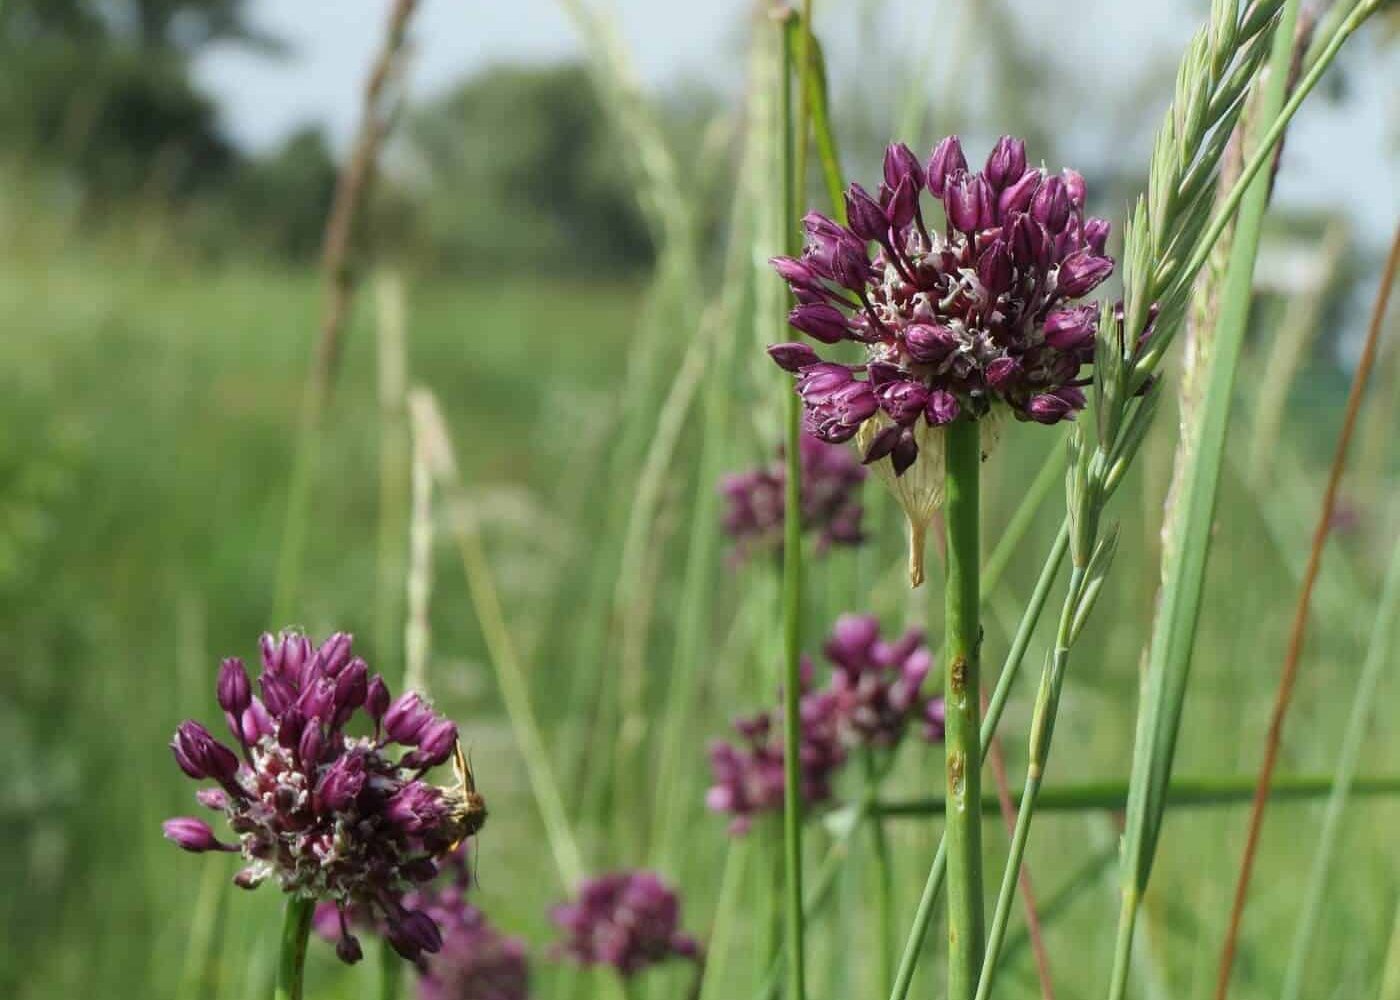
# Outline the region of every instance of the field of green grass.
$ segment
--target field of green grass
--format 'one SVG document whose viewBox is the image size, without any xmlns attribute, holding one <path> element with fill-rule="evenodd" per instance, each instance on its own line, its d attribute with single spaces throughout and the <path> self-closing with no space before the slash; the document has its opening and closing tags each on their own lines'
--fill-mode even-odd
<svg viewBox="0 0 1400 1000">
<path fill-rule="evenodd" d="M 187 809 L 190 790 L 164 746 L 180 718 L 213 716 L 213 671 L 221 655 L 249 656 L 269 620 L 300 388 L 320 297 L 317 277 L 243 262 L 193 267 L 165 248 L 61 234 L 30 219 L 0 266 L 3 560 L 3 826 L 0 993 L 23 998 L 172 996 L 196 982 L 198 995 L 241 996 L 268 971 L 278 903 L 272 890 L 207 900 L 211 868 L 222 878 L 233 866 L 179 853 L 159 837 L 160 820 Z M 611 478 L 628 365 L 638 342 L 639 290 L 522 279 L 495 284 L 408 279 L 409 371 L 442 400 L 564 797 L 578 819 L 587 862 L 596 869 L 645 861 L 646 829 L 619 828 L 620 804 L 649 806 L 665 789 L 589 783 L 612 742 L 589 683 L 622 663 L 617 623 L 585 636 L 614 590 L 603 540 L 635 491 Z M 1176 773 L 1184 777 L 1253 774 L 1326 459 L 1319 449 L 1340 418 L 1335 382 L 1324 357 L 1310 362 L 1262 490 L 1228 469 Z M 447 532 L 439 532 L 432 601 L 430 681 L 441 705 L 460 721 L 493 816 L 479 847 L 479 901 L 499 924 L 534 941 L 541 996 L 559 975 L 547 969 L 547 906 L 562 894 Z M 767 690 L 776 655 L 770 567 L 718 568 L 700 663 L 701 692 L 686 733 L 687 812 L 664 872 L 684 887 L 687 926 L 705 936 L 725 869 L 744 900 L 732 938 L 740 953 L 755 950 L 772 832 L 760 829 L 731 851 L 720 819 L 703 813 L 704 745 Z M 357 311 L 317 484 L 301 599 L 293 622 L 315 634 L 352 629 L 392 678 L 401 667 L 399 635 L 374 635 L 380 497 L 373 308 L 368 294 Z M 1125 532 L 1112 583 L 1071 673 L 1049 785 L 1126 778 L 1138 678 L 1157 580 L 1155 532 L 1175 433 L 1165 413 L 1134 482 L 1114 505 Z M 1394 479 L 1373 471 L 1349 479 L 1348 499 L 1359 518 L 1328 555 L 1282 771 L 1325 774 L 1335 758 L 1374 605 Z M 1211 978 L 1244 826 L 1241 807 L 1175 810 L 1166 825 L 1135 974 L 1141 997 L 1201 996 Z M 1028 853 L 1061 996 L 1090 996 L 1111 958 L 1117 814 L 1103 809 L 1045 814 Z M 1383 798 L 1352 803 L 1305 995 L 1346 999 L 1374 995 L 1400 885 L 1393 836 L 1400 808 Z M 1317 830 L 1318 801 L 1277 805 L 1270 815 L 1239 968 L 1238 997 L 1275 997 Z M 644 639 L 645 698 L 655 713 L 666 691 L 693 510 L 714 483 L 700 479 L 697 415 L 681 425 L 676 461 L 664 478 L 647 572 L 653 626 Z M 819 562 L 808 618 L 813 647 L 838 610 L 877 610 L 889 624 L 919 620 L 942 605 L 937 582 L 910 596 L 902 585 L 896 510 L 871 484 L 864 493 L 875 544 Z M 872 873 L 854 855 L 813 932 L 814 997 L 850 996 L 873 972 L 859 957 L 873 932 L 860 904 Z M 1048 430 L 1015 426 L 987 467 L 988 547 L 1038 469 Z M 1012 562 L 988 618 L 988 662 L 996 664 L 1062 507 L 1056 490 Z M 891 819 L 899 913 L 911 912 L 936 835 L 937 819 Z M 1400 693 L 1393 675 L 1383 683 L 1361 773 L 1385 777 L 1400 771 L 1400 746 L 1385 713 Z M 721 465 L 737 468 L 772 450 L 742 391 L 734 392 Z M 890 798 L 938 792 L 941 768 L 933 751 L 909 747 L 884 792 Z M 1033 683 L 1026 679 L 1015 692 L 1003 728 L 1012 775 L 1019 773 Z M 362 987 L 314 944 L 311 996 L 358 996 Z M 1039 995 L 1017 924 L 1004 996 Z M 1251 399 L 1243 398 L 1231 452 L 1249 455 Z M 856 579 L 880 580 L 865 608 L 852 603 Z M 1005 850 L 1000 823 L 989 821 L 988 857 Z M 216 956 L 200 964 L 199 934 L 213 938 Z M 809 836 L 814 865 L 826 834 Z"/>
</svg>

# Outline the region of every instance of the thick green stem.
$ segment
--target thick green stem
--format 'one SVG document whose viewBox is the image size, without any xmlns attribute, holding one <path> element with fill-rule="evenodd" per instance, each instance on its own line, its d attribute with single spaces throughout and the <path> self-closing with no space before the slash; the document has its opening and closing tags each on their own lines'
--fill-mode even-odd
<svg viewBox="0 0 1400 1000">
<path fill-rule="evenodd" d="M 315 906 L 315 900 L 293 896 L 289 896 L 286 904 L 274 1000 L 301 1000 L 303 993 L 303 974 L 309 933 Z"/>
<path fill-rule="evenodd" d="M 948 426 L 946 452 L 946 502 L 947 560 L 945 598 L 946 651 L 945 656 L 947 803 L 945 812 L 948 867 L 949 1000 L 972 1000 L 983 956 L 984 934 L 981 851 L 979 705 L 980 699 L 979 526 L 980 426 L 972 420 L 959 420 Z"/>
</svg>

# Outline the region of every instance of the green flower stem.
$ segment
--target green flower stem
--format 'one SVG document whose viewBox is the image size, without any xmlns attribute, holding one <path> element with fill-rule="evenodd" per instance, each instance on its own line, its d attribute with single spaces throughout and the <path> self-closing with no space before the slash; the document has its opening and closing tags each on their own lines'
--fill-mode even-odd
<svg viewBox="0 0 1400 1000">
<path fill-rule="evenodd" d="M 980 735 L 981 754 L 984 758 L 989 749 L 1011 688 L 1017 676 L 1032 635 L 1069 547 L 1068 525 L 1063 523 L 1041 571 L 988 704 Z M 890 1000 L 906 1000 L 946 871 L 947 861 L 947 836 L 945 831 L 931 865 L 897 970 Z"/>
<path fill-rule="evenodd" d="M 304 967 L 309 933 L 315 906 L 314 899 L 289 896 L 286 903 L 276 985 L 274 991 L 274 1000 L 302 1000 Z"/>
<path fill-rule="evenodd" d="M 788 1000 L 806 1000 L 802 870 L 802 815 L 800 761 L 800 691 L 802 584 L 800 503 L 801 499 L 800 402 L 783 379 L 786 404 L 786 476 L 783 561 L 784 705 L 784 757 L 785 789 L 783 826 Z M 796 248 L 808 142 L 808 84 L 811 78 L 811 0 L 804 0 L 800 31 L 794 47 L 793 31 L 780 25 L 782 60 L 780 79 L 780 101 L 784 196 L 784 229 L 790 248 Z M 797 112 L 794 117 L 792 92 L 795 58 L 800 81 Z"/>
<path fill-rule="evenodd" d="M 980 773 L 982 756 L 978 731 L 980 692 L 979 650 L 980 642 L 978 569 L 980 556 L 979 507 L 980 425 L 964 418 L 948 426 L 946 433 L 946 507 L 947 556 L 945 598 L 946 655 L 945 664 L 947 798 L 945 820 L 949 875 L 948 911 L 949 925 L 948 1000 L 970 1000 L 974 994 L 984 946 L 981 847 Z"/>
</svg>

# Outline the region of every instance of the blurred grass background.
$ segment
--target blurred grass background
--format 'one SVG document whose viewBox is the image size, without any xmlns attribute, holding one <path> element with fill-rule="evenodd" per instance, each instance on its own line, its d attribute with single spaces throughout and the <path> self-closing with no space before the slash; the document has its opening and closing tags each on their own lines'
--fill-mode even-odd
<svg viewBox="0 0 1400 1000">
<path fill-rule="evenodd" d="M 392 679 L 402 669 L 400 639 L 374 634 L 380 495 L 373 294 L 367 283 L 353 317 L 315 489 L 301 600 L 293 623 L 268 621 L 302 386 L 323 292 L 312 260 L 322 213 L 279 211 L 325 197 L 333 174 L 325 148 L 243 202 L 237 192 L 268 163 L 243 163 L 206 190 L 207 166 L 168 188 L 145 184 L 156 152 L 108 139 L 82 157 L 10 117 L 0 202 L 0 631 L 0 831 L 0 994 L 19 997 L 106 996 L 247 995 L 269 960 L 278 900 L 269 889 L 198 911 L 201 882 L 226 859 L 181 855 L 159 838 L 159 820 L 189 809 L 191 791 L 164 746 L 180 718 L 214 716 L 213 670 L 222 655 L 253 656 L 256 633 L 274 624 L 354 631 Z M 740 108 L 647 95 L 639 111 L 578 69 L 499 72 L 405 118 L 403 134 L 442 156 L 427 188 L 389 182 L 375 195 L 374 254 L 406 275 L 408 371 L 441 400 L 566 799 L 594 868 L 644 863 L 655 775 L 614 777 L 609 694 L 627 655 L 627 616 L 640 612 L 645 705 L 658 721 L 683 615 L 692 523 L 713 485 L 708 473 L 772 459 L 781 381 L 755 353 L 776 334 L 774 293 L 760 263 L 776 242 L 757 70 Z M 1267 371 L 1290 317 L 1315 304 L 1277 431 L 1253 419 L 1278 385 L 1248 381 L 1236 417 L 1177 772 L 1189 776 L 1252 775 L 1347 380 L 1347 363 L 1376 255 L 1341 224 L 1341 250 L 1327 263 L 1322 218 L 1287 212 L 1275 220 L 1262 264 L 1247 369 Z M 493 817 L 480 843 L 480 903 L 499 925 L 535 943 L 538 996 L 593 996 L 601 986 L 547 968 L 547 906 L 562 895 L 447 531 L 437 532 L 430 674 L 437 700 L 461 722 Z M 1327 773 L 1342 739 L 1350 681 L 1359 672 L 1385 561 L 1396 534 L 1400 355 L 1391 329 L 1344 494 L 1348 513 L 1327 557 L 1283 773 Z M 1126 777 L 1139 669 L 1157 582 L 1157 530 L 1175 442 L 1175 414 L 1164 411 L 1131 484 L 1114 503 L 1125 530 L 1114 575 L 1069 679 L 1049 783 Z M 707 555 L 713 598 L 700 635 L 700 695 L 687 708 L 686 809 L 663 873 L 683 886 L 688 927 L 707 935 L 729 849 L 721 819 L 703 813 L 704 741 L 725 734 L 729 717 L 768 705 L 777 655 L 771 566 L 722 566 L 723 542 Z M 1186 810 L 1168 819 L 1138 955 L 1137 996 L 1201 996 L 1211 981 L 1244 823 L 1242 810 Z M 1396 803 L 1370 798 L 1352 804 L 1306 996 L 1374 996 L 1400 893 Z M 1109 966 L 1117 901 L 1114 816 L 1097 812 L 1044 816 L 1027 854 L 1043 902 L 1076 885 L 1046 931 L 1062 996 L 1094 996 Z M 1239 967 L 1237 997 L 1277 996 L 1322 806 L 1290 803 L 1271 812 Z M 872 545 L 817 562 L 806 628 L 812 650 L 839 611 L 875 609 L 891 625 L 923 620 L 943 604 L 936 584 L 910 596 L 901 585 L 902 543 L 895 506 L 872 486 L 865 491 Z M 616 597 L 622 542 L 667 391 L 696 337 L 715 344 L 662 476 L 639 572 L 645 610 Z M 868 995 L 873 973 L 864 868 L 856 851 L 814 933 L 813 996 Z M 987 469 L 987 546 L 994 544 L 1054 435 L 1014 426 Z M 988 617 L 988 663 L 996 666 L 1063 507 L 1057 492 L 1014 561 Z M 630 161 L 638 116 L 658 129 L 679 172 L 690 228 L 661 225 L 643 196 L 660 188 Z M 757 832 L 728 857 L 742 894 L 735 947 L 753 951 L 772 844 Z M 937 830 L 931 821 L 891 821 L 901 915 L 911 912 Z M 859 92 L 845 103 L 850 169 L 864 178 L 894 115 Z M 1400 772 L 1400 742 L 1384 711 L 1400 694 L 1394 670 L 1383 680 L 1362 774 Z M 312 996 L 359 996 L 373 975 L 345 971 L 314 947 Z M 886 789 L 892 796 L 937 791 L 935 758 L 910 747 Z M 1110 189 L 1109 215 L 1145 159 L 1116 154 L 1074 164 Z M 1013 777 L 1018 772 L 1032 691 L 1016 692 L 1002 728 Z M 1027 950 L 1000 982 L 1007 997 L 1039 995 Z M 220 949 L 209 969 L 187 969 L 202 918 Z M 937 107 L 913 114 L 916 149 L 947 129 Z M 12 4 L 5 8 L 9 52 L 32 39 Z M 693 305 L 713 306 L 721 286 L 732 301 L 707 333 Z M 79 27 L 35 35 L 67 59 Z M 750 995 L 742 959 L 716 997 Z M 568 182 L 556 168 L 581 147 L 594 151 Z M 502 153 L 493 165 L 469 155 L 485 137 Z M 937 962 L 924 961 L 920 990 L 936 996 Z M 1047 134 L 1036 148 L 1054 165 L 1064 141 Z M 1363 49 L 1351 71 L 1366 74 L 1385 51 Z M 653 995 L 678 995 L 685 980 L 671 971 Z M 990 856 L 1006 849 L 999 822 L 988 821 Z M 856 580 L 881 581 L 858 605 Z M 1008 70 L 1007 93 L 1032 84 Z M 815 862 L 826 835 L 808 837 Z"/>
</svg>

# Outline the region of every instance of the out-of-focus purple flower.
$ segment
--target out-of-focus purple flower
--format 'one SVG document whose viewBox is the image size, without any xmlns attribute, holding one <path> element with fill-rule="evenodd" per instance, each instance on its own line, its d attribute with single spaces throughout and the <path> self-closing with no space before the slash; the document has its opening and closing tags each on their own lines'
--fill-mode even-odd
<svg viewBox="0 0 1400 1000">
<path fill-rule="evenodd" d="M 529 994 L 529 967 L 525 943 L 520 939 L 504 935 L 490 924 L 480 910 L 462 901 L 455 907 L 444 907 L 445 913 L 433 915 L 443 930 L 442 948 L 426 960 L 417 991 L 419 1000 L 526 1000 Z"/>
<path fill-rule="evenodd" d="M 816 534 L 818 552 L 832 545 L 857 545 L 864 539 L 861 530 L 862 509 L 857 492 L 867 473 L 848 450 L 824 443 L 806 434 L 800 439 L 801 479 L 800 487 L 802 531 Z M 769 466 L 724 477 L 719 488 L 726 501 L 723 523 L 726 532 L 736 541 L 736 557 L 741 560 L 759 552 L 780 552 L 782 547 L 787 467 L 780 450 L 778 459 Z"/>
<path fill-rule="evenodd" d="M 732 725 L 740 739 L 733 744 L 715 740 L 709 751 L 713 783 L 705 796 L 708 809 L 730 815 L 729 833 L 740 836 L 750 828 L 755 817 L 783 809 L 785 781 L 781 710 L 739 719 Z M 846 759 L 838 728 L 837 701 L 828 693 L 810 691 L 811 664 L 804 663 L 803 690 L 799 711 L 801 725 L 799 767 L 802 800 L 809 806 L 831 799 L 833 776 Z"/>
<path fill-rule="evenodd" d="M 943 696 L 935 696 L 927 701 L 924 706 L 922 736 L 927 742 L 934 743 L 944 742 L 946 722 L 946 704 Z"/>
<path fill-rule="evenodd" d="M 834 670 L 827 690 L 836 700 L 838 726 L 846 742 L 869 746 L 892 747 L 901 740 L 909 723 L 922 715 L 924 706 L 920 691 L 934 661 L 924 642 L 924 632 L 911 628 L 893 643 L 881 639 L 878 620 L 872 615 L 845 615 L 837 620 L 824 651 Z"/>
<path fill-rule="evenodd" d="M 678 895 L 657 874 L 648 871 L 620 871 L 584 881 L 576 901 L 555 907 L 551 918 L 564 935 L 558 952 L 584 965 L 608 965 L 621 975 L 628 978 L 647 967 L 674 958 L 695 959 L 699 953 L 698 941 L 681 931 L 681 907 Z"/>
<path fill-rule="evenodd" d="M 928 430 L 955 419 L 979 419 L 998 401 L 1023 420 L 1050 423 L 1074 417 L 1081 368 L 1093 360 L 1093 330 L 1098 313 L 1073 309 L 1073 302 L 1107 278 L 1115 265 L 1104 252 L 1108 223 L 1084 216 L 1085 181 L 1072 170 L 1054 176 L 1028 165 L 1024 143 L 1008 136 L 997 141 L 981 172 L 971 172 L 956 135 L 937 144 L 923 171 L 905 145 L 889 146 L 878 196 L 853 183 L 846 197 L 848 227 L 814 212 L 803 218 L 809 243 L 801 259 L 779 258 L 773 264 L 798 298 L 791 325 L 825 344 L 847 339 L 865 347 L 865 363 L 838 365 L 785 344 L 771 352 L 779 365 L 795 374 L 807 431 L 829 443 L 842 443 L 857 436 L 870 462 L 889 458 L 895 474 L 902 475 L 930 443 Z M 942 203 L 946 227 L 926 227 L 917 196 L 924 187 Z M 892 423 L 909 428 L 910 433 L 888 436 L 873 446 L 879 432 Z"/>
<path fill-rule="evenodd" d="M 223 845 L 204 821 L 178 817 L 165 823 L 166 836 L 188 851 L 223 850 L 240 852 L 248 863 L 234 883 L 250 889 L 271 877 L 289 894 L 327 901 L 342 931 L 347 907 L 359 907 L 382 918 L 387 937 L 405 957 L 415 959 L 441 945 L 440 933 L 432 918 L 406 901 L 405 889 L 435 877 L 439 858 L 481 826 L 485 808 L 473 789 L 436 787 L 423 780 L 426 769 L 444 759 L 455 744 L 456 728 L 413 694 L 388 707 L 388 687 L 352 654 L 350 635 L 338 633 L 317 646 L 300 634 L 262 637 L 261 699 L 255 696 L 240 660 L 223 661 L 216 692 L 241 756 L 192 720 L 181 724 L 171 745 L 179 767 L 192 778 L 214 780 L 219 786 L 198 791 L 200 804 L 223 812 L 238 842 Z M 343 729 L 363 707 L 370 717 L 374 736 L 351 736 Z M 345 931 L 336 952 L 346 962 L 356 961 L 362 952 L 357 941 Z M 393 727 L 380 727 L 387 714 L 395 716 Z M 416 748 L 396 755 L 395 746 Z"/>
</svg>

